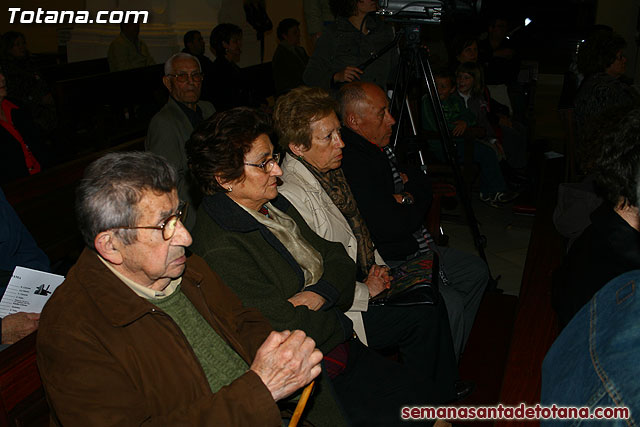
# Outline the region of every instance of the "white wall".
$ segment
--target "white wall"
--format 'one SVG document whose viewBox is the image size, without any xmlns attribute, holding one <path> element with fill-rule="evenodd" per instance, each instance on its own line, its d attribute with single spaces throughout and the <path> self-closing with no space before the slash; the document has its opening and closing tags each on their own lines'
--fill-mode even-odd
<svg viewBox="0 0 640 427">
<path fill-rule="evenodd" d="M 640 10 L 640 0 L 599 0 L 596 15 L 596 24 L 601 24 L 610 26 L 627 41 L 627 48 L 624 50 L 627 57 L 627 64 L 626 75 L 638 82 L 640 81 L 640 59 L 638 49 L 636 24 Z"/>
</svg>

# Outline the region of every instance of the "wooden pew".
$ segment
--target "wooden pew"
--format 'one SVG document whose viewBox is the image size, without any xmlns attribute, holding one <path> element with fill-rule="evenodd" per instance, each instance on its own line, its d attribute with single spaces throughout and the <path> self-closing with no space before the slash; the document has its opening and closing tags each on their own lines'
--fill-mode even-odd
<svg viewBox="0 0 640 427">
<path fill-rule="evenodd" d="M 82 239 L 77 227 L 74 208 L 75 202 L 75 189 L 87 165 L 108 152 L 117 151 L 144 150 L 144 138 L 138 138 L 126 143 L 104 150 L 88 154 L 82 157 L 29 177 L 24 178 L 6 185 L 3 189 L 9 203 L 13 206 L 21 220 L 30 232 L 39 246 L 48 256 L 52 265 L 66 260 L 69 266 L 74 262 L 83 247 Z M 57 271 L 62 275 L 67 271 Z"/>
<path fill-rule="evenodd" d="M 42 76 L 49 85 L 53 87 L 57 81 L 73 79 L 99 74 L 109 73 L 109 67 L 107 57 L 103 58 L 93 59 L 89 60 L 45 66 L 39 69 Z"/>
<path fill-rule="evenodd" d="M 538 196 L 536 217 L 532 231 L 522 279 L 517 316 L 513 331 L 510 348 L 499 400 L 503 405 L 516 406 L 523 402 L 530 405 L 540 403 L 541 373 L 542 361 L 559 332 L 555 313 L 552 308 L 550 295 L 551 291 L 552 273 L 561 263 L 565 248 L 564 238 L 555 230 L 552 220 L 552 214 L 557 200 L 557 188 L 562 176 L 562 159 L 545 160 L 543 168 L 543 178 Z M 500 421 L 495 425 L 504 426 L 522 425 L 519 421 Z"/>
<path fill-rule="evenodd" d="M 49 410 L 36 363 L 36 349 L 35 345 L 37 332 L 35 332 L 0 352 L 0 427 L 17 426 L 25 427 L 36 426 L 47 426 L 49 422 Z"/>
<path fill-rule="evenodd" d="M 166 102 L 168 94 L 162 82 L 163 64 L 111 73 L 105 73 L 58 81 L 54 85 L 52 89 L 59 117 L 58 131 L 55 137 L 56 151 L 65 161 L 80 155 L 108 148 L 145 135 L 151 118 Z"/>
</svg>

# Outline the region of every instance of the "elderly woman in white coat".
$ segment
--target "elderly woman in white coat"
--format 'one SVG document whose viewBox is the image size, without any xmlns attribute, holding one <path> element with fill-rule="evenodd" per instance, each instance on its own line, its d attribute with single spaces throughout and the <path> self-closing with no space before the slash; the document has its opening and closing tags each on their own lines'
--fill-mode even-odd
<svg viewBox="0 0 640 427">
<path fill-rule="evenodd" d="M 350 314 L 355 326 L 359 325 L 358 335 L 363 339 L 366 333 L 366 344 L 375 349 L 398 347 L 403 362 L 442 384 L 453 385 L 457 396 L 465 393 L 468 384 L 458 380 L 457 367 L 445 304 L 440 297 L 438 305 L 419 305 L 407 307 L 369 306 L 368 300 L 383 290 L 369 277 L 385 273 L 387 268 L 379 254 L 374 250 L 371 238 L 340 168 L 344 144 L 340 136 L 340 123 L 335 113 L 335 103 L 328 93 L 318 88 L 300 87 L 279 98 L 274 111 L 275 124 L 281 147 L 287 152 L 282 165 L 282 184 L 279 190 L 297 209 L 311 228 L 319 235 L 328 240 L 342 243 L 350 256 L 356 261 L 358 271 L 354 303 Z"/>
</svg>

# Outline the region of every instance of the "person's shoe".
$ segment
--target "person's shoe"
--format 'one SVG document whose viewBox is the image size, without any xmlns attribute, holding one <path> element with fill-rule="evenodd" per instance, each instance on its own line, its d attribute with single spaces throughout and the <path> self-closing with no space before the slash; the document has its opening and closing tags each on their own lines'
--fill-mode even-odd
<svg viewBox="0 0 640 427">
<path fill-rule="evenodd" d="M 501 207 L 501 205 L 512 201 L 519 196 L 519 192 L 509 191 L 503 191 L 505 192 L 487 193 L 480 193 L 480 200 L 493 207 Z"/>
<path fill-rule="evenodd" d="M 519 192 L 513 191 L 507 191 L 503 192 L 500 192 L 496 193 L 496 201 L 500 203 L 508 203 L 514 200 L 520 195 Z"/>
<path fill-rule="evenodd" d="M 466 398 L 474 391 L 476 385 L 473 381 L 469 381 L 457 380 L 454 385 L 456 395 L 455 402 L 461 401 Z"/>
<path fill-rule="evenodd" d="M 499 208 L 500 207 L 499 203 L 496 202 L 495 199 L 497 193 L 484 193 L 480 192 L 479 197 L 481 201 L 490 206 L 495 208 Z"/>
</svg>

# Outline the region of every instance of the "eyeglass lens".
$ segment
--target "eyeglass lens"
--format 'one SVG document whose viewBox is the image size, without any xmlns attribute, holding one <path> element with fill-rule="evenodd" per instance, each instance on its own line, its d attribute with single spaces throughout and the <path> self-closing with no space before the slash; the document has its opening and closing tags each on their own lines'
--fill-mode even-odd
<svg viewBox="0 0 640 427">
<path fill-rule="evenodd" d="M 186 215 L 187 204 L 185 204 L 179 208 L 177 214 L 173 215 L 169 218 L 167 220 L 162 230 L 164 240 L 168 240 L 174 236 L 177 226 L 178 220 L 183 221 Z"/>
<path fill-rule="evenodd" d="M 162 230 L 164 239 L 167 240 L 171 239 L 174 236 L 177 224 L 178 218 L 179 220 L 178 216 L 174 215 L 174 216 L 170 217 L 166 223 L 165 224 Z"/>
<path fill-rule="evenodd" d="M 275 164 L 279 162 L 280 155 L 281 154 L 278 153 L 274 154 L 272 158 L 267 161 L 264 166 L 264 171 L 268 173 L 272 171 L 275 165 Z"/>
<path fill-rule="evenodd" d="M 203 80 L 203 74 L 200 72 L 196 72 L 189 74 L 185 73 L 179 74 L 176 75 L 176 80 L 181 83 L 187 82 L 190 76 L 191 78 L 194 82 L 199 82 Z"/>
</svg>

